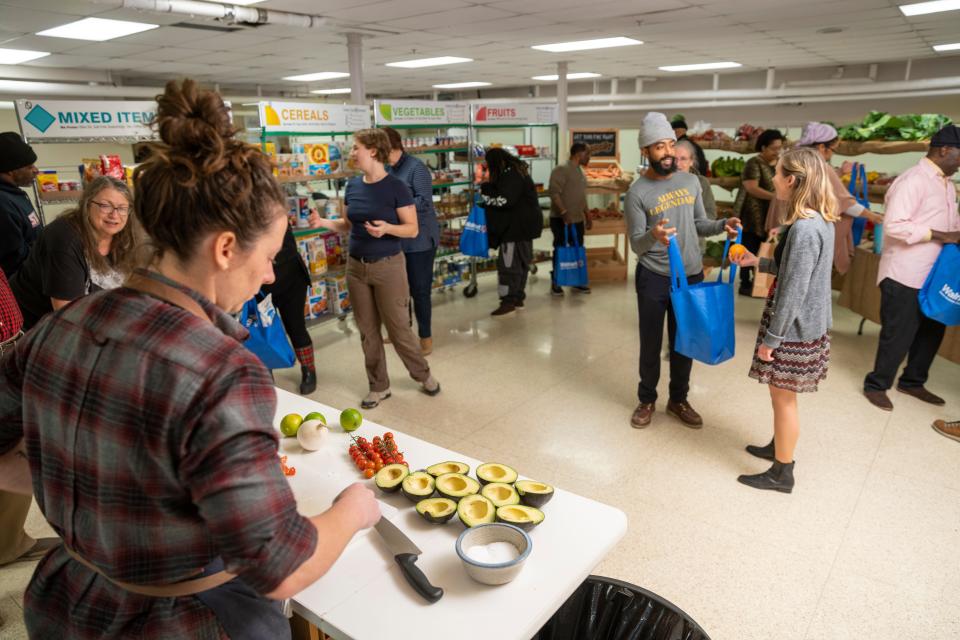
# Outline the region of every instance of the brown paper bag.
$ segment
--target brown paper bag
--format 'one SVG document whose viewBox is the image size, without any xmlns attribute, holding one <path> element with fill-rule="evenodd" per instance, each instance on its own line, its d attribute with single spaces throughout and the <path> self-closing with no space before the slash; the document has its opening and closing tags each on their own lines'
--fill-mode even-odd
<svg viewBox="0 0 960 640">
<path fill-rule="evenodd" d="M 753 287 L 751 295 L 758 298 L 766 298 L 775 280 L 775 276 L 771 274 L 759 272 L 759 267 L 755 269 Z M 757 255 L 760 258 L 773 258 L 775 246 L 775 242 L 764 242 L 761 245 Z"/>
</svg>

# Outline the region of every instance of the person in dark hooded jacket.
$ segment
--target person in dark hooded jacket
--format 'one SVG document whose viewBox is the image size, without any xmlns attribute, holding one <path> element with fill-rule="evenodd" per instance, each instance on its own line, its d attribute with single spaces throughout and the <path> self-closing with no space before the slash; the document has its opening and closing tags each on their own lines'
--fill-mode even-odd
<svg viewBox="0 0 960 640">
<path fill-rule="evenodd" d="M 525 288 L 530 265 L 533 259 L 533 240 L 541 236 L 543 225 L 543 218 L 535 187 L 526 164 L 505 150 L 493 147 L 486 154 L 486 162 L 489 172 L 490 179 L 481 185 L 480 203 L 486 211 L 489 244 L 491 248 L 499 248 L 497 265 L 500 306 L 490 314 L 496 316 L 507 315 L 524 306 Z"/>
</svg>

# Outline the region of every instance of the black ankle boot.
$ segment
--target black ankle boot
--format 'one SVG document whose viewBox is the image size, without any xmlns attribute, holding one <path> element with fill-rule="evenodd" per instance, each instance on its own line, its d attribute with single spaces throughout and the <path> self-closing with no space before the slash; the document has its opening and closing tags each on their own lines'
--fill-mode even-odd
<svg viewBox="0 0 960 640">
<path fill-rule="evenodd" d="M 751 475 L 742 475 L 737 478 L 739 482 L 748 486 L 763 490 L 772 490 L 787 493 L 791 493 L 795 483 L 793 475 L 794 462 L 787 464 L 774 460 L 773 465 L 765 472 L 761 474 Z"/>
<path fill-rule="evenodd" d="M 773 438 L 767 446 L 747 445 L 746 449 L 747 452 L 759 458 L 771 461 L 775 461 L 775 448 L 774 441 Z"/>
<path fill-rule="evenodd" d="M 300 386 L 300 395 L 308 395 L 312 393 L 316 390 L 317 383 L 316 372 L 314 368 L 301 367 L 302 375 L 302 380 Z"/>
</svg>

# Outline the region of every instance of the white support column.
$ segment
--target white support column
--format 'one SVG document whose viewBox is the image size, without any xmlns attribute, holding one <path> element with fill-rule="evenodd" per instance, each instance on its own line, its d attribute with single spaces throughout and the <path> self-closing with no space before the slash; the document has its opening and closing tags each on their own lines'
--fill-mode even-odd
<svg viewBox="0 0 960 640">
<path fill-rule="evenodd" d="M 618 78 L 612 78 L 610 82 L 610 95 L 616 95 L 619 91 Z"/>
<path fill-rule="evenodd" d="M 775 78 L 775 68 L 770 66 L 767 70 L 766 79 L 766 90 L 770 91 L 774 88 Z"/>
<path fill-rule="evenodd" d="M 713 76 L 713 91 L 718 91 L 719 89 L 720 78 L 719 73 L 714 73 Z"/>
<path fill-rule="evenodd" d="M 912 65 L 912 59 L 907 59 L 906 64 L 904 80 L 905 82 L 910 81 L 911 77 Z"/>
<path fill-rule="evenodd" d="M 643 91 L 644 83 L 643 78 L 637 77 L 635 80 L 635 93 L 640 95 Z"/>
<path fill-rule="evenodd" d="M 364 83 L 362 52 L 362 37 L 360 33 L 347 33 L 348 59 L 348 64 L 350 76 L 351 96 L 351 103 L 361 105 L 366 103 L 366 99 Z"/>
<path fill-rule="evenodd" d="M 567 80 L 568 64 L 565 60 L 557 63 L 558 84 L 557 85 L 557 97 L 559 106 L 558 125 L 558 163 L 566 162 L 569 150 L 568 135 L 568 84 Z"/>
</svg>

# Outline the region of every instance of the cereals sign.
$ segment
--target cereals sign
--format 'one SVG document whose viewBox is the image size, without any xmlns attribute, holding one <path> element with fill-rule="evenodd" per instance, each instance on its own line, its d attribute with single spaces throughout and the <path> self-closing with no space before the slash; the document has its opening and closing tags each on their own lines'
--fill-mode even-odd
<svg viewBox="0 0 960 640">
<path fill-rule="evenodd" d="M 389 100 L 385 101 L 375 101 L 375 117 L 377 125 L 396 126 L 416 126 L 421 125 L 430 126 L 435 125 L 440 126 L 467 125 L 469 120 L 469 105 L 464 103 L 437 101 L 416 101 Z"/>
<path fill-rule="evenodd" d="M 60 139 L 89 139 L 121 137 L 147 140 L 158 138 L 155 132 L 150 126 L 156 115 L 157 103 L 153 101 L 74 101 L 16 100 L 16 107 L 21 129 L 27 141 L 54 141 Z"/>
<path fill-rule="evenodd" d="M 557 104 L 492 104 L 472 103 L 474 125 L 542 125 L 557 124 L 559 108 Z"/>
<path fill-rule="evenodd" d="M 307 133 L 323 133 L 350 132 L 370 127 L 370 107 L 363 105 L 349 105 L 335 104 L 282 102 L 271 101 L 259 103 L 260 125 L 266 132 Z"/>
</svg>

